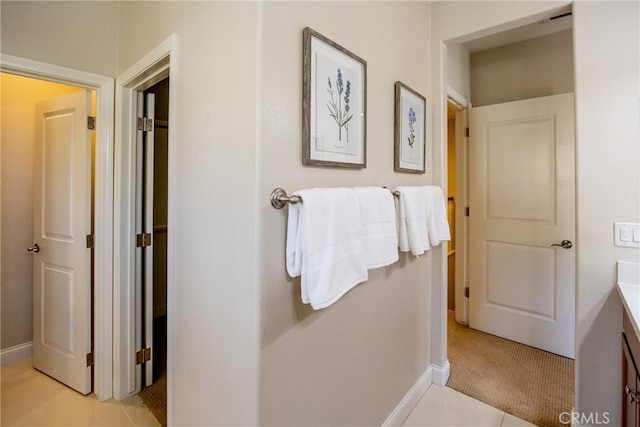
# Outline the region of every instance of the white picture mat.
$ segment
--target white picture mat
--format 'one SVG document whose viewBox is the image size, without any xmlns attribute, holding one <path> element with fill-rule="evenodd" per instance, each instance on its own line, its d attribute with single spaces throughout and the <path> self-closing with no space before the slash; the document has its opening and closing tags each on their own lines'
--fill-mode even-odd
<svg viewBox="0 0 640 427">
<path fill-rule="evenodd" d="M 422 171 L 424 168 L 425 130 L 426 108 L 424 99 L 403 87 L 400 92 L 400 151 L 399 166 L 404 169 L 418 170 Z M 409 136 L 411 132 L 409 118 L 410 107 L 414 109 L 416 121 L 413 124 L 413 133 L 415 137 L 413 148 L 409 145 Z"/>
<path fill-rule="evenodd" d="M 365 103 L 364 94 L 364 65 L 349 56 L 316 38 L 311 37 L 311 80 L 310 155 L 311 159 L 334 162 L 358 163 L 364 163 L 364 107 Z M 347 81 L 351 82 L 349 107 L 352 117 L 341 132 L 333 117 L 329 115 L 328 105 L 331 97 L 328 91 L 328 79 L 331 80 L 336 101 L 338 96 L 336 87 L 337 69 L 341 70 L 344 88 L 343 92 L 340 96 L 343 106 Z"/>
</svg>

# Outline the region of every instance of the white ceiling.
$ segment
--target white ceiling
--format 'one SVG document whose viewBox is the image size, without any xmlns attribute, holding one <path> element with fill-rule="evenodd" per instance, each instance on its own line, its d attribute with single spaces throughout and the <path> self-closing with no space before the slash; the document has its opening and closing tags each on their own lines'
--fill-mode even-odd
<svg viewBox="0 0 640 427">
<path fill-rule="evenodd" d="M 531 39 L 551 34 L 572 28 L 573 22 L 572 16 L 567 16 L 545 23 L 543 20 L 513 29 L 463 43 L 466 49 L 471 53 L 482 51 Z M 557 11 L 552 15 L 555 16 L 571 11 L 570 7 L 565 10 Z"/>
</svg>

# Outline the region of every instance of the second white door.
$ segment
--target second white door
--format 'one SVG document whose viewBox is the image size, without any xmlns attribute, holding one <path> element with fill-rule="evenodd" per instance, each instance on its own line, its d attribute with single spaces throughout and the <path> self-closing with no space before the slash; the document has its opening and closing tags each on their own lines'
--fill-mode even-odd
<svg viewBox="0 0 640 427">
<path fill-rule="evenodd" d="M 86 123 L 91 104 L 91 94 L 83 90 L 36 103 L 36 125 L 34 179 L 34 246 L 28 249 L 34 254 L 33 271 L 33 316 L 33 361 L 34 367 L 83 394 L 91 393 L 91 250 L 86 238 L 91 232 L 91 137 Z"/>
<path fill-rule="evenodd" d="M 469 184 L 470 229 L 469 280 L 469 327 L 568 357 L 574 358 L 575 336 L 575 158 L 573 94 L 558 95 L 470 109 Z"/>
</svg>

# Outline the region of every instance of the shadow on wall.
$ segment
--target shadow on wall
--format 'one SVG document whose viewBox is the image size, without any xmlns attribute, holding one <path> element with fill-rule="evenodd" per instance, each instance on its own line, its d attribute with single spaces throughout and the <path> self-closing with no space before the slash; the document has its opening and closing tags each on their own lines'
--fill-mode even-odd
<svg viewBox="0 0 640 427">
<path fill-rule="evenodd" d="M 600 378 L 606 378 L 617 385 L 621 380 L 621 364 L 609 365 L 600 362 L 603 358 L 592 354 L 595 349 L 603 354 L 616 353 L 616 358 L 604 358 L 610 360 L 621 360 L 622 304 L 617 290 L 614 286 L 609 293 L 600 303 L 595 306 L 599 308 L 581 316 L 579 329 L 583 328 L 584 323 L 590 323 L 588 331 L 578 350 L 576 362 L 578 379 L 586 375 L 592 375 L 596 372 L 600 371 L 596 376 Z M 608 412 L 608 417 L 612 420 L 612 424 L 620 424 L 615 421 L 621 418 L 619 405 L 613 408 L 602 406 L 604 401 L 598 398 L 589 401 L 585 395 L 581 399 L 581 407 L 575 409 L 584 413 L 601 413 Z M 581 360 L 580 355 L 591 353 L 587 360 Z M 605 333 L 612 330 L 621 332 L 614 334 Z M 579 391 L 579 383 L 575 389 Z"/>
</svg>

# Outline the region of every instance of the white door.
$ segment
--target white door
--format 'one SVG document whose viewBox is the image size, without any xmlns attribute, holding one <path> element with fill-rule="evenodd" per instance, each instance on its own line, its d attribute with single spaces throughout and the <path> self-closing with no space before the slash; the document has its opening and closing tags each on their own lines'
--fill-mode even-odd
<svg viewBox="0 0 640 427">
<path fill-rule="evenodd" d="M 29 248 L 34 256 L 33 268 L 34 294 L 34 333 L 33 362 L 35 368 L 84 394 L 91 393 L 91 368 L 88 359 L 91 348 L 91 249 L 87 249 L 87 237 L 91 232 L 91 139 L 87 124 L 91 103 L 91 94 L 84 90 L 41 102 L 36 105 L 36 129 L 34 179 L 34 247 Z"/>
<path fill-rule="evenodd" d="M 469 186 L 470 227 L 469 282 L 469 324 L 472 328 L 568 357 L 574 358 L 575 288 L 575 188 L 574 163 L 575 159 L 573 94 L 558 95 L 470 109 Z M 566 240 L 565 246 L 552 246 Z"/>
<path fill-rule="evenodd" d="M 153 384 L 153 369 L 154 357 L 153 332 L 154 318 L 153 314 L 154 300 L 154 260 L 153 256 L 154 232 L 153 234 L 154 167 L 155 126 L 155 94 L 149 92 L 146 96 L 145 108 L 146 106 L 146 116 L 150 124 L 145 134 L 144 154 L 145 172 L 145 178 L 144 201 L 145 205 L 144 214 L 144 232 L 150 236 L 151 246 L 143 247 L 144 255 L 144 290 L 145 338 L 145 347 L 151 355 L 145 363 L 145 386 L 149 386 Z"/>
<path fill-rule="evenodd" d="M 136 259 L 137 276 L 136 295 L 137 304 L 136 327 L 136 391 L 153 384 L 153 300 L 154 284 L 153 235 L 154 146 L 155 140 L 154 126 L 155 116 L 155 94 L 144 94 L 140 91 L 137 95 L 137 115 L 144 118 L 142 129 L 138 128 L 136 145 L 137 168 L 136 205 L 136 235 L 144 236 L 142 244 L 138 243 Z"/>
</svg>

